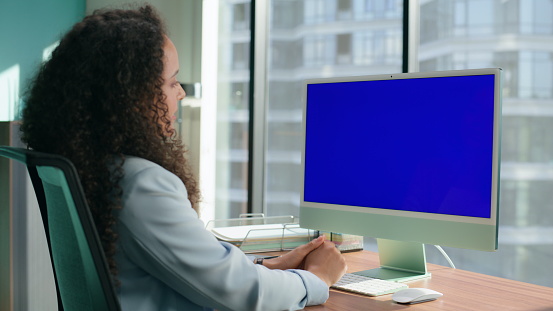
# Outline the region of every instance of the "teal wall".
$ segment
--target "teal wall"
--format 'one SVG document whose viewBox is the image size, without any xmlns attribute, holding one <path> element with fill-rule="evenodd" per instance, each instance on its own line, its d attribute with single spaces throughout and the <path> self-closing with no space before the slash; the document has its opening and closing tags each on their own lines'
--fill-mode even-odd
<svg viewBox="0 0 553 311">
<path fill-rule="evenodd" d="M 7 105 L 15 105 L 19 102 L 18 98 L 22 97 L 30 79 L 36 71 L 43 57 L 43 51 L 48 47 L 57 42 L 65 32 L 69 30 L 72 25 L 84 17 L 86 8 L 86 0 L 0 0 L 0 121 L 5 121 Z"/>
</svg>

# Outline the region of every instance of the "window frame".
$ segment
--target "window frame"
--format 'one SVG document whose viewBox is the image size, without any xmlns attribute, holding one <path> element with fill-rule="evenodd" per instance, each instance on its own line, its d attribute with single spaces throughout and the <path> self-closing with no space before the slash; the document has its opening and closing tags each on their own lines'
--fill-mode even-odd
<svg viewBox="0 0 553 311">
<path fill-rule="evenodd" d="M 265 180 L 265 171 L 267 132 L 267 120 L 266 116 L 268 95 L 268 62 L 270 15 L 270 1 L 261 1 L 251 0 L 251 16 L 250 73 L 250 84 L 248 97 L 249 110 L 248 164 L 247 213 L 267 213 L 267 206 L 265 198 L 266 185 Z M 418 71 L 417 52 L 419 44 L 419 0 L 403 0 L 403 9 L 402 60 L 402 72 L 413 72 Z M 353 45 L 350 52 L 353 53 Z"/>
</svg>

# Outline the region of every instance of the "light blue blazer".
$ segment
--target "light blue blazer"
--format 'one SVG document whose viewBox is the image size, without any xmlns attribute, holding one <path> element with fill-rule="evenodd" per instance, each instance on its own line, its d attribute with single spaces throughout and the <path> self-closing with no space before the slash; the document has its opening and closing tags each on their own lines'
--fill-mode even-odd
<svg viewBox="0 0 553 311">
<path fill-rule="evenodd" d="M 118 275 L 121 285 L 117 290 L 122 309 L 133 311 L 148 310 L 203 310 L 213 308 L 220 310 L 297 310 L 306 306 L 324 303 L 328 297 L 328 286 L 312 273 L 302 270 L 271 270 L 263 266 L 254 264 L 241 250 L 229 244 L 216 240 L 212 234 L 205 229 L 187 198 L 187 192 L 184 185 L 178 177 L 156 164 L 140 158 L 127 157 L 124 166 L 125 175 L 121 182 L 123 208 L 117 212 L 118 221 L 116 229 L 119 235 L 115 257 L 118 267 Z"/>
</svg>

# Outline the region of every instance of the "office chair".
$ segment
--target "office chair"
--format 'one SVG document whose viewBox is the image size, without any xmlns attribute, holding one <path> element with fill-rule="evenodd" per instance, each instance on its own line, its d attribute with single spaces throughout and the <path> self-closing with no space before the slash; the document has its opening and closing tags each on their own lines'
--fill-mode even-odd
<svg viewBox="0 0 553 311">
<path fill-rule="evenodd" d="M 37 197 L 50 253 L 54 274 L 58 299 L 58 309 L 68 311 L 79 310 L 120 310 L 120 306 L 114 290 L 113 284 L 104 253 L 75 168 L 71 162 L 65 158 L 60 156 L 7 146 L 0 146 L 0 155 L 21 162 L 26 165 Z"/>
</svg>

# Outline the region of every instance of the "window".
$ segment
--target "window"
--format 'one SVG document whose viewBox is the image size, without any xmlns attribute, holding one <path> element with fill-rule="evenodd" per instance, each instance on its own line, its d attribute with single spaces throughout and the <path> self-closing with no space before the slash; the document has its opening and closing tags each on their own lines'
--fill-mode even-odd
<svg viewBox="0 0 553 311">
<path fill-rule="evenodd" d="M 236 70 L 246 70 L 250 68 L 248 66 L 249 62 L 249 53 L 250 43 L 248 42 L 241 42 L 237 43 L 234 43 L 232 46 L 233 55 L 232 60 L 232 68 Z"/>
<path fill-rule="evenodd" d="M 250 38 L 251 0 L 220 0 L 204 4 L 204 10 L 208 9 L 210 15 L 217 11 L 218 19 L 218 27 L 207 35 L 204 23 L 204 41 L 210 41 L 211 47 L 209 52 L 216 51 L 217 65 L 214 69 L 214 80 L 212 89 L 216 89 L 216 94 L 212 94 L 206 86 L 202 113 L 206 115 L 210 123 L 214 123 L 213 128 L 203 127 L 203 131 L 215 131 L 213 145 L 206 149 L 208 154 L 213 154 L 213 167 L 209 173 L 213 175 L 213 182 L 209 183 L 210 188 L 202 190 L 206 206 L 214 206 L 212 218 L 219 219 L 223 218 L 236 217 L 240 214 L 247 212 L 248 202 L 249 123 L 250 61 Z M 208 95 L 214 99 L 210 102 L 206 103 Z M 208 174 L 199 176 L 205 179 Z M 217 23 L 209 22 L 209 26 Z M 210 110 L 211 104 L 214 108 Z"/>
<path fill-rule="evenodd" d="M 520 70 L 519 72 L 520 76 L 519 95 L 521 98 L 542 99 L 552 99 L 553 75 L 553 52 L 539 52 L 529 49 L 520 51 Z"/>
<path fill-rule="evenodd" d="M 305 6 L 303 11 L 304 13 L 304 17 L 303 21 L 300 21 L 300 24 L 310 25 L 315 24 L 327 23 L 333 21 L 335 15 L 336 9 L 336 2 L 331 0 L 305 0 L 304 3 Z M 271 8 L 277 3 L 281 2 L 285 2 L 281 0 L 277 0 L 275 1 L 271 1 Z M 301 3 L 303 1 L 296 1 Z"/>
<path fill-rule="evenodd" d="M 467 0 L 466 4 L 467 6 L 465 18 L 466 18 L 466 24 L 469 36 L 475 35 L 493 34 L 494 12 L 494 1 L 484 0 Z"/>
<path fill-rule="evenodd" d="M 489 254 L 448 248 L 448 252 L 452 258 L 458 257 L 458 267 L 479 272 L 553 287 L 553 272 L 539 268 L 550 264 L 553 253 L 553 219 L 549 210 L 552 202 L 553 170 L 553 77 L 552 48 L 544 49 L 539 46 L 539 40 L 552 40 L 551 23 L 553 10 L 551 1 L 513 1 L 465 0 L 449 1 L 432 0 L 421 5 L 421 37 L 419 49 L 420 71 L 460 69 L 484 67 L 500 67 L 504 69 L 502 151 L 499 249 L 497 253 Z M 439 257 L 429 255 L 439 261 Z"/>
<path fill-rule="evenodd" d="M 525 114 L 524 107 L 510 111 L 508 110 L 504 112 L 503 126 L 504 128 L 503 134 L 502 161 L 511 165 L 518 163 L 543 165 L 543 173 L 547 172 L 547 163 L 551 161 L 553 153 L 553 141 L 549 136 L 553 122 L 553 116 L 535 115 L 537 116 L 527 115 L 529 109 L 538 110 L 543 107 L 529 107 Z M 534 173 L 539 173 L 539 167 L 534 166 Z"/>
<path fill-rule="evenodd" d="M 307 35 L 304 39 L 303 57 L 303 61 L 306 67 L 314 67 L 321 66 L 334 63 L 335 50 L 333 49 L 335 45 L 335 38 L 333 35 L 325 34 L 315 34 L 313 35 Z"/>
<path fill-rule="evenodd" d="M 239 3 L 234 5 L 232 9 L 233 13 L 233 19 L 232 26 L 234 30 L 249 30 L 250 28 L 250 3 Z"/>
<path fill-rule="evenodd" d="M 296 1 L 280 1 L 275 3 L 270 13 L 270 16 L 273 29 L 288 29 L 296 27 L 300 25 L 300 23 L 303 19 L 303 3 Z"/>
<path fill-rule="evenodd" d="M 352 0 L 338 0 L 337 10 L 337 14 L 336 16 L 337 20 L 351 20 L 352 18 Z"/>
<path fill-rule="evenodd" d="M 271 0 L 269 11 L 280 9 L 285 4 L 291 7 L 291 3 L 304 4 L 302 19 L 286 28 L 286 22 L 280 22 L 275 19 L 286 14 L 273 14 L 267 42 L 270 67 L 267 73 L 268 96 L 265 105 L 269 108 L 266 114 L 265 170 L 264 187 L 264 211 L 270 215 L 299 215 L 299 173 L 301 157 L 301 141 L 300 130 L 302 125 L 301 82 L 306 78 L 337 76 L 363 75 L 401 71 L 402 22 L 401 17 L 402 8 L 401 1 L 305 0 Z M 340 109 L 339 102 L 336 109 Z"/>
<path fill-rule="evenodd" d="M 553 32 L 553 2 L 546 0 L 537 0 L 530 3 L 526 3 L 520 6 L 520 21 L 521 33 L 530 34 L 551 35 Z"/>
<path fill-rule="evenodd" d="M 402 32 L 398 29 L 390 29 L 388 30 L 378 30 L 355 32 L 352 39 L 353 59 L 353 63 L 356 65 L 385 65 L 396 66 L 401 61 L 402 53 Z"/>
<path fill-rule="evenodd" d="M 249 82 L 234 82 L 231 84 L 232 90 L 230 95 L 231 109 L 234 110 L 246 110 L 247 112 L 248 106 Z"/>
<path fill-rule="evenodd" d="M 301 42 L 292 37 L 284 36 L 271 42 L 271 48 L 270 46 L 271 56 L 271 63 L 274 68 L 285 69 L 289 69 L 296 68 L 302 64 L 302 55 L 303 51 Z"/>
<path fill-rule="evenodd" d="M 339 34 L 341 35 L 337 35 L 337 39 L 336 64 L 342 65 L 346 64 L 350 64 L 352 61 L 351 51 L 352 49 L 352 38 L 351 34 Z"/>
<path fill-rule="evenodd" d="M 498 23 L 494 25 L 496 33 L 519 33 L 519 22 L 518 1 L 514 0 L 509 0 L 507 1 L 503 1 L 500 5 L 498 19 Z"/>
<path fill-rule="evenodd" d="M 267 58 L 266 81 L 256 81 L 255 88 L 267 88 L 266 93 L 254 103 L 267 108 L 262 120 L 254 119 L 264 124 L 263 143 L 252 148 L 263 151 L 262 184 L 262 206 L 254 206 L 254 212 L 264 211 L 268 215 L 298 215 L 301 145 L 299 130 L 302 122 L 301 81 L 307 78 L 395 73 L 401 71 L 403 53 L 411 53 L 417 49 L 419 71 L 424 71 L 495 67 L 503 67 L 503 123 L 500 214 L 500 243 L 498 253 L 489 253 L 448 248 L 448 252 L 459 268 L 553 287 L 553 271 L 541 268 L 549 265 L 553 254 L 553 214 L 549 211 L 553 197 L 553 63 L 553 48 L 546 43 L 553 40 L 553 2 L 549 0 L 522 1 L 518 0 L 431 0 L 421 1 L 418 19 L 420 23 L 420 45 L 405 52 L 402 42 L 403 0 L 270 0 L 266 22 L 269 28 L 263 53 Z M 248 197 L 246 186 L 248 154 L 248 105 L 249 77 L 246 73 L 249 67 L 249 41 L 244 39 L 244 29 L 226 24 L 226 29 L 234 29 L 232 33 L 225 33 L 220 48 L 222 67 L 220 78 L 218 122 L 224 124 L 218 130 L 218 201 L 232 218 L 243 210 Z M 448 265 L 440 253 L 427 249 L 430 262 Z M 250 1 L 223 1 L 228 9 Z M 237 20 L 243 20 L 241 8 L 237 11 L 230 10 Z"/>
</svg>

